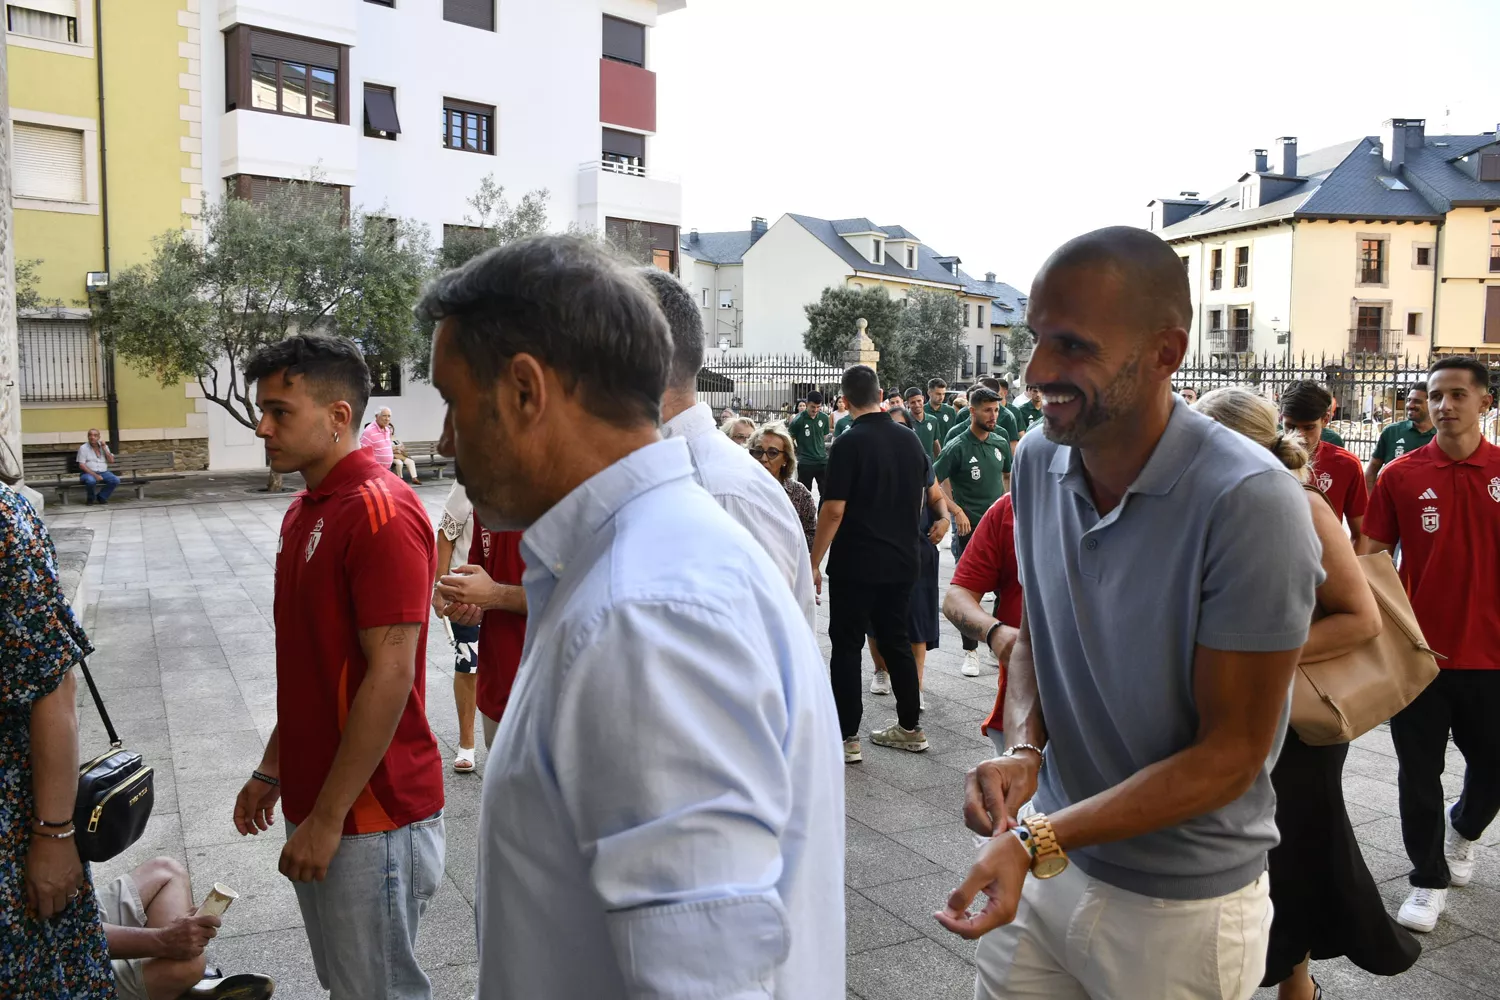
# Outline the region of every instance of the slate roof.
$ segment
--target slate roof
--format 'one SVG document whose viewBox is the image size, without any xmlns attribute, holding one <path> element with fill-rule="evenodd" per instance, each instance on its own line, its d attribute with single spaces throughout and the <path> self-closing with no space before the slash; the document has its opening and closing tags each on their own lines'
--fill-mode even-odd
<svg viewBox="0 0 1500 1000">
<path fill-rule="evenodd" d="M 1024 313 L 1026 297 L 1007 283 L 977 280 L 956 266 L 952 273 L 939 260 L 957 260 L 937 254 L 908 230 L 899 225 L 877 226 L 867 218 L 827 220 L 789 213 L 790 217 L 841 258 L 853 270 L 908 280 L 918 280 L 949 286 L 973 295 L 990 296 L 993 306 L 992 315 L 1001 320 L 993 325 L 1008 325 Z M 751 243 L 749 231 L 714 233 L 699 233 L 695 244 L 687 234 L 681 240 L 681 253 L 696 259 L 715 264 L 740 264 Z M 916 270 L 909 270 L 888 253 L 878 266 L 851 247 L 842 235 L 864 232 L 882 232 L 889 239 L 918 241 Z"/>
<path fill-rule="evenodd" d="M 697 233 L 697 242 L 693 241 L 691 234 L 684 235 L 681 240 L 681 252 L 693 258 L 718 265 L 735 264 L 743 264 L 743 254 L 748 250 L 752 243 L 750 230 L 742 231 L 710 233 Z"/>
<path fill-rule="evenodd" d="M 1405 165 L 1395 172 L 1386 165 L 1380 138 L 1371 136 L 1298 156 L 1299 185 L 1286 189 L 1278 199 L 1249 210 L 1239 208 L 1239 183 L 1209 197 L 1207 206 L 1158 233 L 1169 240 L 1291 218 L 1439 220 L 1454 204 L 1500 204 L 1500 182 L 1479 182 L 1456 161 L 1498 142 L 1496 133 L 1475 136 L 1427 135 L 1422 146 L 1407 149 Z"/>
</svg>

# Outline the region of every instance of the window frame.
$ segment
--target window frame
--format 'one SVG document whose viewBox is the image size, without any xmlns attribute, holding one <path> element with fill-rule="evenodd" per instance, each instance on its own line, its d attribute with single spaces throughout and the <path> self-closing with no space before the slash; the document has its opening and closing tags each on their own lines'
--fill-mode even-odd
<svg viewBox="0 0 1500 1000">
<path fill-rule="evenodd" d="M 976 304 L 976 316 L 975 327 L 978 329 L 984 329 L 984 304 Z"/>
<path fill-rule="evenodd" d="M 912 246 L 908 245 L 906 249 L 906 266 L 908 270 L 916 270 L 916 248 Z"/>
<path fill-rule="evenodd" d="M 967 302 L 962 303 L 963 313 L 963 327 L 968 328 L 971 318 L 971 304 Z"/>
<path fill-rule="evenodd" d="M 1358 234 L 1356 241 L 1356 285 L 1360 287 L 1387 287 L 1389 283 L 1390 236 L 1383 234 Z M 1370 267 L 1371 254 L 1369 247 L 1375 247 L 1374 260 L 1374 269 Z"/>
<path fill-rule="evenodd" d="M 402 367 L 399 361 L 393 362 L 371 357 L 366 358 L 370 374 L 370 398 L 394 398 L 402 396 L 404 387 Z M 389 376 L 389 385 L 382 384 L 382 375 Z"/>
<path fill-rule="evenodd" d="M 1226 329 L 1228 353 L 1240 354 L 1249 353 L 1253 348 L 1254 315 L 1253 306 L 1248 304 L 1241 306 L 1232 306 L 1227 309 L 1229 325 Z M 1234 320 L 1237 313 L 1243 313 L 1245 317 L 1245 322 L 1243 326 L 1235 324 Z M 1242 332 L 1244 337 L 1244 343 L 1242 348 L 1238 338 Z"/>
<path fill-rule="evenodd" d="M 1238 289 L 1250 288 L 1250 264 L 1251 256 L 1249 244 L 1243 244 L 1235 247 L 1234 262 L 1234 287 Z"/>
<path fill-rule="evenodd" d="M 366 81 L 362 85 L 362 104 L 363 136 L 390 141 L 396 141 L 401 132 L 396 87 L 387 85 Z M 368 102 L 369 94 L 371 90 L 389 95 L 396 126 L 394 130 L 380 130 L 371 126 L 368 120 Z"/>
<path fill-rule="evenodd" d="M 462 0 L 443 0 L 442 19 L 446 22 L 476 29 L 494 32 L 497 30 L 497 21 L 496 0 L 486 0 L 488 9 L 487 23 L 482 24 L 469 20 L 462 19 L 459 15 L 464 12 L 458 9 L 464 6 Z M 479 6 L 477 2 L 471 6 Z"/>
<path fill-rule="evenodd" d="M 32 110 L 12 106 L 10 110 L 12 121 L 12 186 L 13 208 L 71 214 L 100 214 L 100 178 L 97 122 L 93 119 Z M 54 199 L 20 194 L 14 190 L 19 178 L 15 166 L 15 128 L 18 124 L 81 133 L 83 161 L 83 201 Z"/>
<path fill-rule="evenodd" d="M 1224 251 L 1223 247 L 1211 248 L 1210 255 L 1211 260 L 1210 273 L 1210 290 L 1221 290 L 1223 286 L 1223 265 Z"/>
<path fill-rule="evenodd" d="M 601 26 L 600 58 L 644 69 L 646 64 L 647 48 L 647 25 L 625 18 L 603 13 Z M 630 53 L 622 54 L 611 54 L 609 44 L 609 22 L 634 29 L 638 29 L 640 37 L 640 62 L 629 57 Z"/>
<path fill-rule="evenodd" d="M 884 264 L 884 242 L 877 238 L 873 240 L 873 262 L 877 264 Z"/>
<path fill-rule="evenodd" d="M 1419 243 L 1412 244 L 1412 268 L 1417 269 L 1433 269 L 1435 265 L 1436 247 L 1435 243 Z M 1422 262 L 1421 255 L 1424 250 L 1427 255 L 1427 262 Z"/>
<path fill-rule="evenodd" d="M 711 305 L 710 301 L 711 289 L 706 286 L 701 286 L 701 308 L 707 309 Z"/>
<path fill-rule="evenodd" d="M 1500 273 L 1500 219 L 1491 218 L 1489 273 Z"/>
<path fill-rule="evenodd" d="M 1476 170 L 1476 178 L 1483 182 L 1500 181 L 1500 153 L 1492 152 L 1485 152 L 1480 154 L 1480 158 Z"/>
<path fill-rule="evenodd" d="M 732 289 L 720 289 L 718 293 L 718 308 L 722 310 L 734 309 L 734 295 Z"/>
<path fill-rule="evenodd" d="M 444 97 L 442 106 L 443 124 L 442 144 L 446 149 L 483 155 L 495 155 L 497 143 L 496 128 L 497 110 L 494 105 L 485 105 L 460 99 Z M 454 146 L 450 142 L 452 131 L 452 122 L 450 116 L 456 114 L 466 116 L 461 129 L 466 135 L 468 130 L 467 117 L 472 116 L 484 120 L 483 129 L 476 127 L 476 132 L 484 132 L 487 148 L 469 148 L 467 144 Z"/>
<path fill-rule="evenodd" d="M 346 125 L 350 123 L 350 47 L 321 39 L 267 29 L 241 23 L 224 30 L 225 54 L 225 112 L 246 111 L 326 124 Z M 306 113 L 282 110 L 283 70 L 286 63 L 302 65 L 307 71 L 307 80 L 311 81 L 313 69 L 333 73 L 334 114 L 331 119 L 312 115 L 313 104 L 310 81 L 304 91 L 307 107 Z M 257 58 L 276 62 L 276 109 L 255 106 L 252 87 L 254 67 Z M 270 39 L 283 39 L 281 44 L 294 46 L 298 43 L 334 50 L 317 58 L 269 55 L 255 51 L 257 35 Z M 338 65 L 328 66 L 327 61 L 336 61 Z"/>
</svg>

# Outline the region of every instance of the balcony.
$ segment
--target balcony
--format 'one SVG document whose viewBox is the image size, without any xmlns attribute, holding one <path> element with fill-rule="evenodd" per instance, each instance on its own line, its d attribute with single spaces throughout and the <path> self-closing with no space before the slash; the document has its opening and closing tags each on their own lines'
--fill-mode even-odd
<svg viewBox="0 0 1500 1000">
<path fill-rule="evenodd" d="M 1249 327 L 1225 328 L 1210 329 L 1207 337 L 1209 352 L 1219 354 L 1229 353 L 1242 354 L 1250 352 L 1251 331 Z"/>
<path fill-rule="evenodd" d="M 580 164 L 578 199 L 581 218 L 602 231 L 606 217 L 627 218 L 676 226 L 681 226 L 681 184 L 676 175 L 646 167 L 639 159 L 607 156 Z"/>
<path fill-rule="evenodd" d="M 1397 329 L 1362 326 L 1349 329 L 1349 351 L 1354 354 L 1371 355 L 1395 355 L 1403 352 L 1405 331 Z"/>
<path fill-rule="evenodd" d="M 280 178 L 306 178 L 314 171 L 322 183 L 352 187 L 358 180 L 358 138 L 362 131 L 350 125 L 247 110 L 228 111 L 221 117 L 219 176 L 247 175 Z"/>
<path fill-rule="evenodd" d="M 656 77 L 654 73 L 643 68 L 607 58 L 600 58 L 600 119 L 602 123 L 652 133 L 656 132 Z"/>
</svg>

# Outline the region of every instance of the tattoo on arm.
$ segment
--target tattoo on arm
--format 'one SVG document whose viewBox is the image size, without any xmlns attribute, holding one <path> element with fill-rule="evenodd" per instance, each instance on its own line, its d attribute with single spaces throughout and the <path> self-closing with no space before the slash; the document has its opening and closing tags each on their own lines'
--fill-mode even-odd
<svg viewBox="0 0 1500 1000">
<path fill-rule="evenodd" d="M 955 626 L 964 637 L 982 642 L 986 640 L 987 634 L 997 621 L 993 616 L 984 613 L 981 607 L 970 609 L 965 609 L 954 622 Z"/>
<path fill-rule="evenodd" d="M 392 647 L 403 647 L 407 642 L 415 637 L 419 630 L 417 625 L 406 624 L 390 626 L 382 640 L 382 645 Z"/>
</svg>

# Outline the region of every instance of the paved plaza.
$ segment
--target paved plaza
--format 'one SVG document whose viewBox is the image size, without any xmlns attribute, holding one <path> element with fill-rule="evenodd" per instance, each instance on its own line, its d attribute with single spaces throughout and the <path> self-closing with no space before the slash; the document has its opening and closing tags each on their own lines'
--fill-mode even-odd
<svg viewBox="0 0 1500 1000">
<path fill-rule="evenodd" d="M 231 821 L 233 802 L 274 723 L 273 563 L 278 527 L 291 494 L 269 498 L 205 481 L 205 489 L 175 499 L 113 503 L 107 509 L 48 507 L 52 527 L 88 527 L 94 534 L 85 572 L 85 625 L 98 651 L 90 662 L 120 734 L 156 768 L 156 805 L 146 835 L 122 857 L 95 867 L 95 878 L 108 877 L 162 853 L 187 863 L 200 899 L 210 882 L 225 882 L 240 893 L 210 956 L 231 971 L 263 971 L 278 980 L 277 996 L 296 1000 L 326 996 L 316 983 L 291 885 L 276 872 L 283 827 L 255 838 L 240 838 Z M 864 763 L 846 768 L 848 964 L 849 996 L 873 1000 L 968 1000 L 973 994 L 972 945 L 943 932 L 930 916 L 972 861 L 975 846 L 960 821 L 963 772 L 993 750 L 978 725 L 993 703 L 996 676 L 961 677 L 959 638 L 945 621 L 942 648 L 928 656 L 926 729 L 933 750 L 916 755 L 866 746 Z M 1500 998 L 1500 849 L 1483 853 L 1470 886 L 1450 892 L 1448 915 L 1430 936 L 1418 967 L 1398 979 L 1373 978 L 1339 960 L 1314 967 L 1328 998 Z M 480 778 L 447 771 L 447 874 L 422 926 L 418 952 L 440 999 L 465 1000 L 473 995 L 477 971 L 472 908 Z M 1344 773 L 1349 810 L 1368 862 L 1393 911 L 1407 890 L 1397 814 L 1396 764 L 1388 734 L 1382 728 L 1356 742 Z M 457 723 L 451 692 L 451 653 L 434 621 L 427 656 L 428 714 L 447 760 L 456 747 Z M 101 723 L 80 684 L 81 750 L 91 756 L 106 743 Z M 867 697 L 866 731 L 895 715 L 892 699 Z M 446 486 L 429 485 L 418 492 L 434 517 L 446 494 Z M 1450 750 L 1448 794 L 1457 795 L 1461 760 Z M 1494 848 L 1500 829 L 1492 829 L 1483 843 Z M 953 571 L 945 546 L 943 575 Z"/>
</svg>

